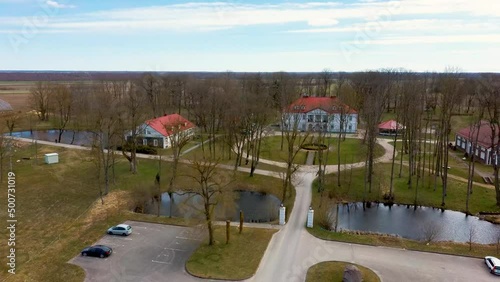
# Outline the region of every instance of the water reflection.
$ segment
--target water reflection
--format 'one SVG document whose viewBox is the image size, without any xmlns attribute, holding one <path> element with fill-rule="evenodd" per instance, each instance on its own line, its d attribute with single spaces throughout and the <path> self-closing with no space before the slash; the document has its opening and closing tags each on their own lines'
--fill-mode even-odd
<svg viewBox="0 0 500 282">
<path fill-rule="evenodd" d="M 339 219 L 338 228 L 343 229 L 375 232 L 389 234 L 396 234 L 405 238 L 417 240 L 424 240 L 429 236 L 433 235 L 435 241 L 445 241 L 468 242 L 471 228 L 474 230 L 473 242 L 487 244 L 496 242 L 497 237 L 500 233 L 500 226 L 481 220 L 477 217 L 471 216 L 466 217 L 464 213 L 425 207 L 414 208 L 406 205 L 396 205 L 389 207 L 382 204 L 375 204 L 363 211 L 362 203 L 352 203 L 348 205 L 341 205 L 339 208 Z"/>
<path fill-rule="evenodd" d="M 66 144 L 80 145 L 87 146 L 91 146 L 94 133 L 87 131 L 81 131 L 65 130 L 61 137 L 61 143 Z M 59 130 L 47 130 L 31 131 L 26 131 L 12 132 L 12 136 L 20 138 L 24 138 L 40 140 L 54 142 L 58 139 L 59 135 Z"/>
<path fill-rule="evenodd" d="M 245 222 L 269 222 L 277 220 L 279 207 L 281 202 L 278 198 L 272 195 L 249 191 L 235 191 L 231 198 L 220 201 L 215 210 L 215 220 L 222 220 L 230 219 L 232 221 L 239 221 L 239 211 L 243 210 Z M 190 193 L 180 193 L 173 193 L 173 201 L 171 201 L 168 193 L 163 193 L 160 210 L 160 214 L 166 216 L 170 216 L 170 208 L 172 203 L 172 217 L 195 218 L 203 219 L 203 201 L 200 196 Z M 151 201 L 145 208 L 145 213 L 153 214 L 157 214 L 157 201 Z"/>
</svg>

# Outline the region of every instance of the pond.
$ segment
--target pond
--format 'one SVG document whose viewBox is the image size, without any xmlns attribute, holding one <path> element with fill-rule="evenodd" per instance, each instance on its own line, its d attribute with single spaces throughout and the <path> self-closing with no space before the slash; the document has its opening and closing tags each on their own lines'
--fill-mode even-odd
<svg viewBox="0 0 500 282">
<path fill-rule="evenodd" d="M 376 232 L 381 233 L 398 235 L 404 238 L 419 240 L 424 240 L 430 236 L 434 237 L 434 241 L 445 241 L 468 242 L 471 228 L 475 234 L 473 234 L 473 242 L 484 244 L 495 243 L 498 235 L 500 235 L 500 226 L 481 220 L 477 217 L 471 216 L 465 216 L 464 213 L 427 207 L 419 207 L 415 210 L 413 206 L 401 205 L 394 205 L 391 207 L 380 204 L 373 203 L 370 207 L 363 211 L 363 203 L 351 203 L 351 204 L 339 206 L 338 225 L 338 229 Z"/>
<path fill-rule="evenodd" d="M 91 146 L 92 142 L 92 137 L 94 133 L 87 131 L 80 131 L 66 130 L 62 135 L 61 139 L 61 143 L 66 144 L 80 145 L 87 146 Z M 47 130 L 31 131 L 26 131 L 12 132 L 12 136 L 21 138 L 25 138 L 32 139 L 54 142 L 58 139 L 59 134 L 59 130 Z"/>
<path fill-rule="evenodd" d="M 215 220 L 224 220 L 239 221 L 239 211 L 242 210 L 244 214 L 244 222 L 270 222 L 278 219 L 278 214 L 281 201 L 273 195 L 249 191 L 235 191 L 233 196 L 220 202 L 215 209 Z M 164 216 L 170 216 L 170 207 L 172 202 L 172 216 L 174 217 L 203 219 L 203 202 L 202 197 L 194 194 L 178 192 L 173 194 L 173 202 L 167 193 L 163 193 L 160 209 L 160 214 Z M 157 201 L 153 200 L 146 205 L 144 212 L 150 214 L 157 214 Z"/>
</svg>

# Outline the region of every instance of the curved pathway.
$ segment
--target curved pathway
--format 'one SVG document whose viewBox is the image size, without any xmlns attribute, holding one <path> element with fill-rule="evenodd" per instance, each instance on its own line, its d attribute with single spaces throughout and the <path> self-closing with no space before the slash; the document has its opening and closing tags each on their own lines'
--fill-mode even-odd
<svg viewBox="0 0 500 282">
<path fill-rule="evenodd" d="M 338 260 L 356 263 L 371 268 L 381 277 L 382 281 L 424 281 L 428 282 L 437 281 L 498 281 L 486 269 L 481 259 L 404 250 L 395 248 L 370 246 L 321 240 L 310 235 L 305 228 L 307 214 L 312 197 L 312 182 L 316 176 L 317 166 L 303 166 L 297 173 L 294 182 L 296 193 L 295 203 L 288 222 L 279 232 L 274 235 L 260 263 L 259 268 L 255 276 L 248 280 L 257 282 L 266 281 L 274 282 L 283 281 L 304 281 L 309 267 L 322 261 Z M 387 162 L 391 160 L 393 147 L 384 138 L 377 141 L 385 148 L 385 154 L 375 161 L 379 162 Z M 39 144 L 77 149 L 90 149 L 85 147 L 51 142 L 38 141 Z M 254 173 L 278 177 L 278 173 L 257 169 Z M 337 165 L 328 165 L 327 173 L 337 172 Z M 157 159 L 157 156 L 137 154 L 139 158 Z M 273 164 L 280 166 L 284 164 L 277 162 L 260 160 L 264 163 Z M 354 167 L 362 167 L 364 162 L 350 164 Z M 18 140 L 31 142 L 31 139 L 14 138 Z M 242 171 L 249 171 L 245 168 L 238 168 Z M 226 167 L 232 169 L 232 165 Z"/>
<path fill-rule="evenodd" d="M 371 268 L 381 277 L 382 281 L 427 281 L 497 281 L 494 277 L 487 271 L 481 259 L 430 253 L 385 247 L 370 246 L 321 240 L 309 234 L 305 227 L 307 214 L 312 197 L 311 185 L 316 175 L 317 168 L 312 166 L 304 167 L 299 171 L 294 184 L 296 191 L 294 208 L 286 225 L 272 238 L 255 276 L 247 281 L 305 281 L 307 270 L 313 265 L 320 262 L 334 260 L 352 262 Z M 392 158 L 392 147 L 386 139 L 380 139 L 378 143 L 384 147 L 386 153 L 376 161 L 378 162 L 389 162 Z M 328 173 L 337 172 L 337 165 L 327 167 Z M 353 164 L 354 167 L 362 167 L 364 162 Z M 465 266 L 468 271 L 463 271 Z"/>
</svg>

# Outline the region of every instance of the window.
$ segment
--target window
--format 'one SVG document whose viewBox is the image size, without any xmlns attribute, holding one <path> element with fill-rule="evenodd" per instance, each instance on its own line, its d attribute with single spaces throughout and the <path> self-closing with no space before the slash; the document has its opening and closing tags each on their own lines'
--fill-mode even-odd
<svg viewBox="0 0 500 282">
<path fill-rule="evenodd" d="M 313 115 L 308 115 L 308 122 L 313 122 Z"/>
<path fill-rule="evenodd" d="M 323 120 L 322 120 L 325 124 L 328 120 L 328 116 L 326 115 L 324 115 L 322 116 Z"/>
<path fill-rule="evenodd" d="M 150 130 L 146 130 L 146 134 L 149 135 L 151 134 L 151 131 Z"/>
<path fill-rule="evenodd" d="M 142 142 L 144 146 L 147 146 L 148 144 L 147 139 L 144 138 L 142 141 L 144 142 Z"/>
<path fill-rule="evenodd" d="M 153 144 L 156 148 L 158 145 L 158 140 L 156 139 L 153 140 Z"/>
<path fill-rule="evenodd" d="M 321 122 L 321 115 L 316 115 L 315 118 L 315 122 Z"/>
<path fill-rule="evenodd" d="M 349 131 L 352 131 L 352 125 L 349 125 L 348 127 Z"/>
</svg>

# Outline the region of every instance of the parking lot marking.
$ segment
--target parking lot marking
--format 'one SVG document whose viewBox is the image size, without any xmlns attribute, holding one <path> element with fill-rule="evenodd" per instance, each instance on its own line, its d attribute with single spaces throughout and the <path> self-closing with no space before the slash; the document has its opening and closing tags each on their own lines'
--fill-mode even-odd
<svg viewBox="0 0 500 282">
<path fill-rule="evenodd" d="M 152 260 L 152 262 L 157 263 L 166 264 L 170 264 L 172 263 L 160 261 Z"/>
<path fill-rule="evenodd" d="M 175 251 L 179 251 L 184 252 L 188 250 L 185 250 L 171 248 L 163 248 L 166 249 Z"/>
<path fill-rule="evenodd" d="M 184 237 L 176 236 L 176 239 L 191 240 L 197 241 L 201 241 L 201 240 L 196 238 L 192 238 Z"/>
</svg>

